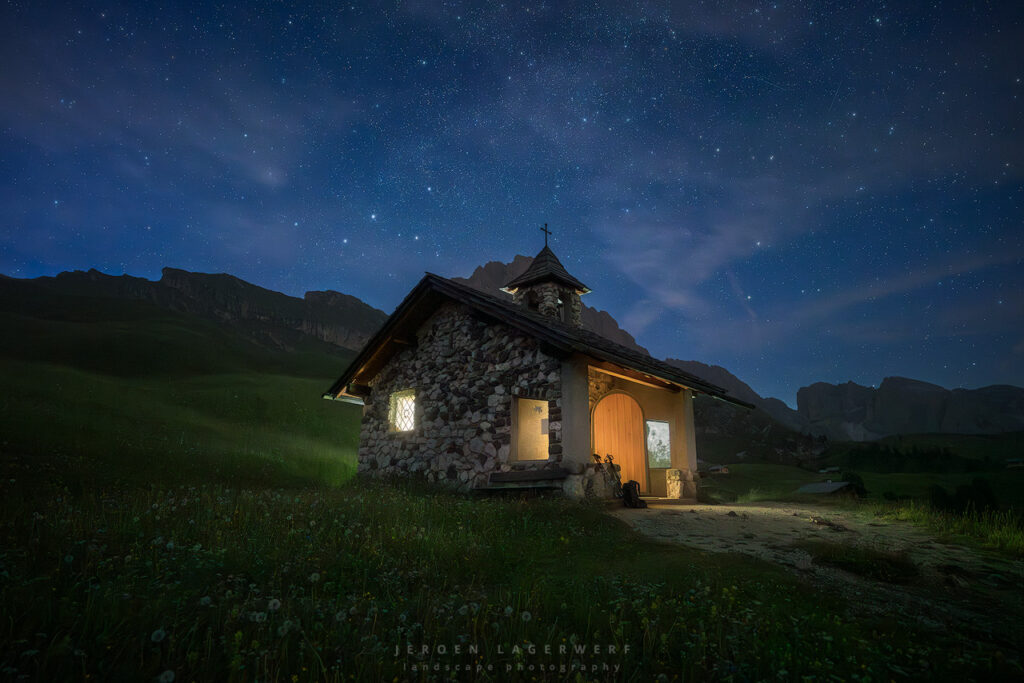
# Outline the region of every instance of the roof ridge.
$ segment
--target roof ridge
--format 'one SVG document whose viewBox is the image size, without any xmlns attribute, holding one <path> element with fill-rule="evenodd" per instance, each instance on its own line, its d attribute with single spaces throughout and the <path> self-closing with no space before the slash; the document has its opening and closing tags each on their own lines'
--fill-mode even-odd
<svg viewBox="0 0 1024 683">
<path fill-rule="evenodd" d="M 580 327 L 572 326 L 562 321 L 536 312 L 517 305 L 510 299 L 503 299 L 492 294 L 427 271 L 427 275 L 441 280 L 465 291 L 488 298 L 507 307 L 513 308 L 516 313 L 548 326 L 554 326 L 566 332 L 570 335 L 590 336 L 598 339 L 603 343 L 609 345 L 623 357 L 636 356 L 648 362 L 663 366 L 666 370 L 670 370 L 673 374 L 690 378 L 696 383 L 727 395 L 728 390 L 712 383 L 684 370 L 652 356 L 643 354 L 635 350 L 618 343 L 594 331 Z"/>
<path fill-rule="evenodd" d="M 595 332 L 570 325 L 530 310 L 514 302 L 427 271 L 420 281 L 401 302 L 381 328 L 367 343 L 324 396 L 333 398 L 339 396 L 361 367 L 379 352 L 385 338 L 425 293 L 432 290 L 457 302 L 466 304 L 504 324 L 513 326 L 547 344 L 558 353 L 580 353 L 635 370 L 743 407 L 754 408 L 752 404 L 728 395 L 727 390 L 660 360 L 625 347 Z"/>
<path fill-rule="evenodd" d="M 512 291 L 520 287 L 548 280 L 559 281 L 576 289 L 579 294 L 586 294 L 592 290 L 570 274 L 548 245 L 545 245 L 537 255 L 533 258 L 531 263 L 523 273 L 512 279 L 504 285 L 503 290 Z"/>
</svg>

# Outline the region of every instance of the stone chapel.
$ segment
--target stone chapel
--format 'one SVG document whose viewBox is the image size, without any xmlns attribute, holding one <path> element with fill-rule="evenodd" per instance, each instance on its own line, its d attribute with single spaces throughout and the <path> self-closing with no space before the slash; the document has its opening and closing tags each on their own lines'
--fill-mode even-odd
<svg viewBox="0 0 1024 683">
<path fill-rule="evenodd" d="M 591 290 L 568 272 L 547 244 L 524 273 L 505 284 L 502 298 L 427 272 L 323 397 L 363 405 L 357 471 L 366 476 L 414 476 L 462 490 L 520 488 L 559 489 L 571 498 L 610 497 L 603 462 L 611 454 L 623 481 L 636 480 L 645 496 L 689 500 L 696 496 L 697 461 L 693 414 L 693 395 L 703 394 L 748 408 L 753 406 L 727 395 L 726 391 L 677 368 L 582 328 L 580 298 Z"/>
</svg>

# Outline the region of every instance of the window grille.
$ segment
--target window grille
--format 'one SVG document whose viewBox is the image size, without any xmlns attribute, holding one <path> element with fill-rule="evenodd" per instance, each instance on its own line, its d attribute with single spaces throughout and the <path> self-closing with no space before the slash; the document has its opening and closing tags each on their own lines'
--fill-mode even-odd
<svg viewBox="0 0 1024 683">
<path fill-rule="evenodd" d="M 393 393 L 390 398 L 389 411 L 389 420 L 392 430 L 402 432 L 413 430 L 414 426 L 415 404 L 415 391 L 410 389 Z"/>
</svg>

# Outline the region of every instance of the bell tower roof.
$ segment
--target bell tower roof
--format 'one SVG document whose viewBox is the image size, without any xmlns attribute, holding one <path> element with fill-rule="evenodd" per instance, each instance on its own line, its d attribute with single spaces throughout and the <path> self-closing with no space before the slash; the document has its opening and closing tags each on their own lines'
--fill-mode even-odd
<svg viewBox="0 0 1024 683">
<path fill-rule="evenodd" d="M 571 275 L 567 271 L 550 248 L 546 244 L 524 273 L 506 283 L 502 290 L 509 293 L 513 293 L 519 288 L 543 282 L 556 282 L 570 287 L 578 294 L 585 294 L 591 291 L 588 287 Z"/>
</svg>

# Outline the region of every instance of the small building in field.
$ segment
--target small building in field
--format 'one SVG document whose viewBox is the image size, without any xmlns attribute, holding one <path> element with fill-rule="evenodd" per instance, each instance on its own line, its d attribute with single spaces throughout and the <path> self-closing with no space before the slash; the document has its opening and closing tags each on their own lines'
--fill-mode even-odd
<svg viewBox="0 0 1024 683">
<path fill-rule="evenodd" d="M 580 297 L 591 291 L 566 270 L 547 245 L 524 273 L 506 284 L 501 298 L 433 274 L 426 274 L 323 397 L 363 405 L 357 471 L 368 476 L 413 476 L 465 490 L 523 486 L 557 488 L 574 498 L 611 496 L 605 466 L 595 461 L 611 455 L 623 481 L 636 480 L 645 495 L 694 499 L 697 466 L 692 397 L 701 393 L 748 408 L 753 406 L 728 396 L 725 390 L 665 363 L 615 343 L 582 327 Z"/>
</svg>

